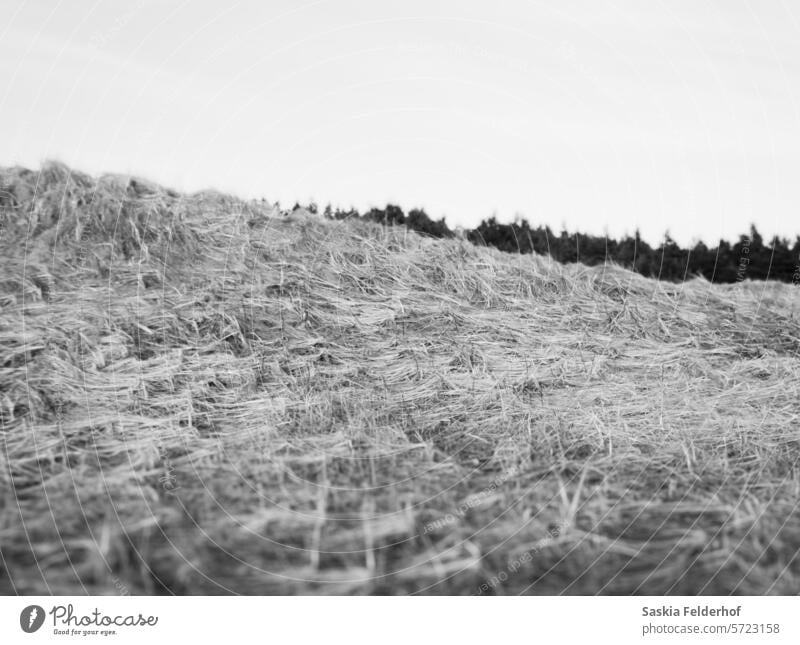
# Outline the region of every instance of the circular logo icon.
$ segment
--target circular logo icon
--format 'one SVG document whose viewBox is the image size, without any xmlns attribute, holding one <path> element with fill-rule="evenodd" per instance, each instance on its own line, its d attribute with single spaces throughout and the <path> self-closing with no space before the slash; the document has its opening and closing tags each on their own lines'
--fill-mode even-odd
<svg viewBox="0 0 800 645">
<path fill-rule="evenodd" d="M 36 605 L 31 605 L 24 608 L 20 615 L 20 625 L 23 631 L 27 633 L 32 633 L 37 631 L 42 625 L 45 619 L 45 613 L 43 607 Z"/>
</svg>

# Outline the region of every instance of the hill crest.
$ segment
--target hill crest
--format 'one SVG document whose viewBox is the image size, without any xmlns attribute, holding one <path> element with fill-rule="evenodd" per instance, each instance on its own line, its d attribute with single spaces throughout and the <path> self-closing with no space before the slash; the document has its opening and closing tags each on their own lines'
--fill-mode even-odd
<svg viewBox="0 0 800 645">
<path fill-rule="evenodd" d="M 352 220 L 291 221 L 271 206 L 210 192 L 186 196 L 142 182 L 91 178 L 52 164 L 39 173 L 14 168 L 1 171 L 0 420 L 6 446 L 2 471 L 16 502 L 5 509 L 0 585 L 19 593 L 114 592 L 116 580 L 134 593 L 790 593 L 799 587 L 800 518 L 796 509 L 798 457 L 800 302 L 793 286 L 777 283 L 713 285 L 699 278 L 679 285 L 654 281 L 621 268 L 558 264 L 540 256 L 506 254 L 457 239 L 430 239 L 403 228 Z"/>
</svg>

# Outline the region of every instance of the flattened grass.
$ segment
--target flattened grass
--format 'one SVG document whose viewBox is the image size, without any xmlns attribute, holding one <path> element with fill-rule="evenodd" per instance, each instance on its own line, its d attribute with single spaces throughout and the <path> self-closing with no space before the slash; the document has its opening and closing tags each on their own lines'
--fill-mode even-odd
<svg viewBox="0 0 800 645">
<path fill-rule="evenodd" d="M 791 285 L 748 283 L 717 287 L 699 279 L 678 285 L 656 282 L 616 267 L 562 266 L 538 256 L 517 256 L 364 223 L 283 219 L 274 208 L 213 193 L 183 195 L 125 177 L 93 179 L 52 163 L 38 173 L 12 168 L 1 171 L 0 302 L 0 504 L 0 590 L 9 593 L 380 593 L 531 594 L 794 593 L 800 592 L 799 423 L 800 292 Z"/>
</svg>

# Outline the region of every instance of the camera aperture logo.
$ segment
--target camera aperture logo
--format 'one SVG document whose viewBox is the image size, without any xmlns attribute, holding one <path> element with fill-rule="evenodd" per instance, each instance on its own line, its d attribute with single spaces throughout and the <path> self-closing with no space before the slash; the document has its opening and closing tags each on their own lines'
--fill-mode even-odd
<svg viewBox="0 0 800 645">
<path fill-rule="evenodd" d="M 27 633 L 37 632 L 43 625 L 49 613 L 52 623 L 53 634 L 67 636 L 113 636 L 119 634 L 124 628 L 145 628 L 155 626 L 158 622 L 158 616 L 146 616 L 142 614 L 116 615 L 105 614 L 96 608 L 90 613 L 82 615 L 76 612 L 72 604 L 67 605 L 55 605 L 47 613 L 41 606 L 31 605 L 23 609 L 20 615 L 20 627 Z"/>
<path fill-rule="evenodd" d="M 31 633 L 35 632 L 43 625 L 45 617 L 45 611 L 41 606 L 35 605 L 31 605 L 24 608 L 20 614 L 20 625 L 23 631 L 27 633 Z"/>
</svg>

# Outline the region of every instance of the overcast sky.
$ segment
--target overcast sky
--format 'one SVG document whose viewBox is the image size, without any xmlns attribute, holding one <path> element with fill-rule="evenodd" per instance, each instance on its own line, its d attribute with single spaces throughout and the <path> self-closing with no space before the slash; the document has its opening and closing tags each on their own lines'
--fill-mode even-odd
<svg viewBox="0 0 800 645">
<path fill-rule="evenodd" d="M 755 222 L 766 236 L 800 234 L 800 6 L 787 1 L 632 2 L 420 1 L 248 1 L 235 3 L 137 0 L 122 2 L 32 2 L 5 2 L 0 27 L 0 164 L 38 167 L 45 158 L 57 158 L 82 171 L 134 173 L 185 191 L 210 187 L 290 205 L 300 199 L 363 208 L 392 201 L 407 209 L 418 205 L 453 225 L 473 226 L 492 213 L 509 222 L 518 212 L 534 223 L 615 236 L 639 227 L 647 240 L 658 241 L 666 229 L 680 242 L 734 237 Z"/>
</svg>

